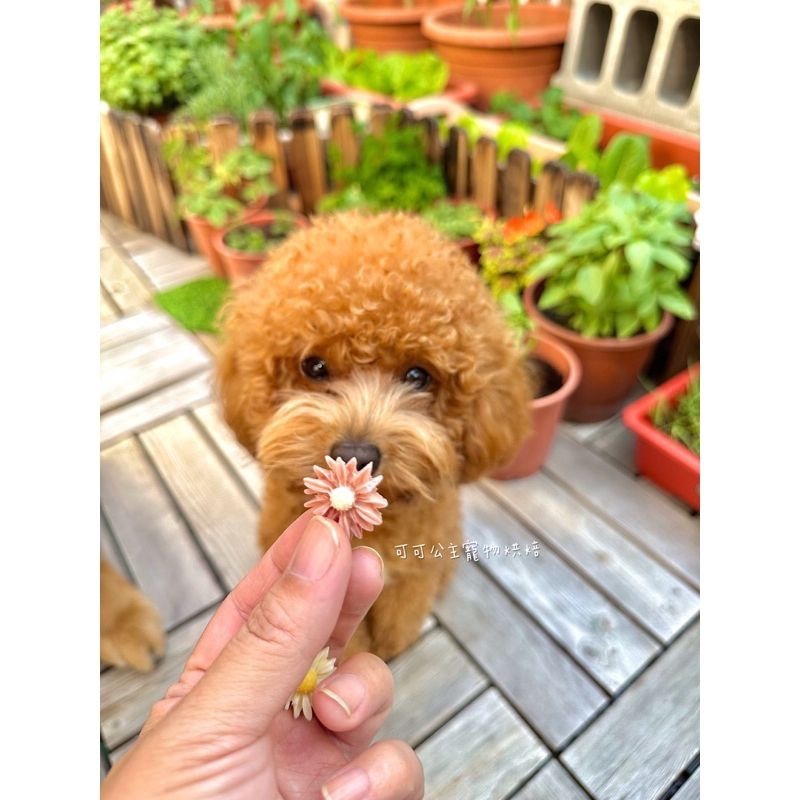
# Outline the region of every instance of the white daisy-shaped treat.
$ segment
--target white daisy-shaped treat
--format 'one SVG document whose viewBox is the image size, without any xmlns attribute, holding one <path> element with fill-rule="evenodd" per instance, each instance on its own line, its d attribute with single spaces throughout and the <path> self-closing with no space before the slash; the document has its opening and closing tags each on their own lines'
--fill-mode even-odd
<svg viewBox="0 0 800 800">
<path fill-rule="evenodd" d="M 305 718 L 310 721 L 313 716 L 311 702 L 311 696 L 321 682 L 335 671 L 335 659 L 329 658 L 329 646 L 318 653 L 303 680 L 284 706 L 287 711 L 292 706 L 294 719 L 297 719 L 302 711 Z"/>
<path fill-rule="evenodd" d="M 371 531 L 382 522 L 381 508 L 385 508 L 389 503 L 376 489 L 384 477 L 381 475 L 372 476 L 372 462 L 358 471 L 356 459 L 352 458 L 346 463 L 340 458 L 334 459 L 326 455 L 327 469 L 314 465 L 315 477 L 304 478 L 305 492 L 313 497 L 304 505 L 318 515 L 329 517 L 340 524 L 348 536 L 362 538 L 363 531 Z"/>
</svg>

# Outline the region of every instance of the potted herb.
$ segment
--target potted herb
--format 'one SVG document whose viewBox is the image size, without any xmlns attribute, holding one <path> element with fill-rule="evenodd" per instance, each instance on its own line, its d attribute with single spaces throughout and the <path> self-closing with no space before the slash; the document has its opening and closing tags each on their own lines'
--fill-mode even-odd
<svg viewBox="0 0 800 800">
<path fill-rule="evenodd" d="M 700 475 L 700 395 L 699 364 L 674 377 L 657 389 L 623 409 L 623 422 L 636 436 L 635 458 L 637 471 L 696 510 L 700 507 L 699 485 Z"/>
<path fill-rule="evenodd" d="M 324 197 L 320 203 L 320 211 L 327 212 L 356 208 L 373 211 L 394 210 L 420 212 L 446 196 L 446 187 L 440 166 L 429 162 L 426 155 L 423 131 L 417 126 L 401 124 L 397 115 L 392 115 L 387 121 L 381 134 L 369 134 L 363 138 L 358 164 L 351 168 L 342 168 L 334 151 L 332 155 L 334 183 L 339 184 L 342 188 Z"/>
<path fill-rule="evenodd" d="M 527 100 L 532 100 L 549 85 L 551 77 L 558 69 L 569 25 L 570 10 L 568 6 L 552 6 L 540 4 L 519 4 L 519 0 L 508 3 L 489 3 L 480 9 L 474 0 L 467 0 L 463 8 L 451 6 L 427 14 L 422 21 L 422 33 L 434 44 L 434 49 L 448 64 L 454 78 L 476 83 L 478 87 L 477 105 L 485 111 L 492 95 L 501 90 L 510 91 Z"/>
<path fill-rule="evenodd" d="M 178 212 L 185 220 L 197 249 L 205 256 L 217 274 L 225 276 L 225 265 L 213 245 L 213 235 L 237 220 L 245 220 L 264 206 L 273 187 L 269 177 L 273 165 L 270 159 L 247 145 L 234 148 L 215 164 L 207 147 L 199 143 L 192 142 L 183 129 L 175 129 L 164 145 L 165 160 L 180 191 L 177 201 Z"/>
<path fill-rule="evenodd" d="M 477 205 L 466 202 L 453 202 L 449 200 L 439 200 L 421 212 L 421 216 L 429 222 L 448 238 L 456 242 L 473 263 L 477 264 L 479 260 L 479 253 L 478 244 L 474 238 L 478 231 L 484 218 L 484 213 Z"/>
<path fill-rule="evenodd" d="M 489 104 L 489 111 L 506 117 L 510 120 L 526 127 L 531 133 L 536 132 L 560 141 L 566 141 L 570 136 L 583 115 L 579 110 L 565 106 L 563 100 L 563 90 L 550 86 L 538 96 L 534 105 L 520 98 L 512 92 L 503 90 L 492 95 Z"/>
<path fill-rule="evenodd" d="M 583 367 L 583 381 L 568 406 L 567 419 L 584 422 L 597 421 L 617 413 L 657 344 L 671 329 L 674 315 L 688 320 L 695 316 L 695 306 L 680 286 L 690 273 L 689 247 L 692 241 L 691 218 L 685 203 L 668 202 L 616 183 L 585 205 L 579 215 L 549 228 L 547 244 L 539 252 L 531 251 L 525 281 L 524 305 L 537 327 L 574 349 Z"/>
<path fill-rule="evenodd" d="M 442 94 L 449 99 L 465 103 L 469 102 L 475 97 L 476 88 L 473 84 L 451 81 L 446 63 L 438 56 L 430 51 L 415 53 L 394 52 L 383 54 L 367 49 L 354 49 L 343 51 L 332 45 L 329 49 L 327 74 L 320 84 L 324 93 L 331 95 L 340 95 L 350 93 L 355 89 L 364 91 L 375 102 L 383 102 L 396 107 L 406 102 L 429 96 Z"/>
<path fill-rule="evenodd" d="M 532 433 L 522 444 L 514 459 L 506 466 L 494 472 L 491 477 L 498 479 L 510 479 L 524 477 L 534 473 L 544 464 L 552 446 L 558 425 L 563 417 L 569 399 L 578 387 L 581 377 L 580 362 L 570 348 L 545 332 L 535 329 L 520 300 L 523 256 L 532 246 L 537 246 L 537 238 L 545 229 L 549 220 L 556 221 L 558 213 L 550 207 L 546 216 L 534 212 L 504 221 L 486 220 L 476 234 L 481 253 L 482 276 L 504 312 L 508 322 L 518 334 L 520 343 L 527 351 L 526 365 L 531 383 L 531 400 L 529 406 Z"/>
<path fill-rule="evenodd" d="M 249 216 L 246 222 L 238 222 L 214 234 L 213 244 L 224 265 L 226 273 L 233 283 L 246 278 L 262 265 L 271 251 L 296 229 L 308 225 L 306 218 L 292 212 L 280 210 L 264 210 Z"/>
<path fill-rule="evenodd" d="M 145 115 L 163 117 L 189 99 L 200 86 L 200 77 L 196 68 L 195 55 L 207 35 L 191 18 L 183 18 L 172 8 L 156 7 L 151 0 L 134 0 L 134 2 L 114 5 L 106 9 L 100 17 L 100 96 L 112 107 Z"/>
</svg>

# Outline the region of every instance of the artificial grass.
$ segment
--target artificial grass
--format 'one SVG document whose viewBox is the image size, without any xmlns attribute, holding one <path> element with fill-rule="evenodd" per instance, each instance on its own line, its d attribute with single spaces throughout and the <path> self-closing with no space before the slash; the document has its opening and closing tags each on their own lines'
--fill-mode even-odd
<svg viewBox="0 0 800 800">
<path fill-rule="evenodd" d="M 221 308 L 229 293 L 229 283 L 218 276 L 198 279 L 158 293 L 154 295 L 155 303 L 188 330 L 194 332 L 218 333 L 217 320 Z"/>
</svg>

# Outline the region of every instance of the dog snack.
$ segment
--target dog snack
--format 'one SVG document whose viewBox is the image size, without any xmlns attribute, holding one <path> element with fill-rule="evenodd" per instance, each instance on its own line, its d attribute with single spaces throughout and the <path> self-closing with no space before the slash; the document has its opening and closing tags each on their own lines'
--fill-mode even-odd
<svg viewBox="0 0 800 800">
<path fill-rule="evenodd" d="M 329 658 L 329 646 L 318 653 L 300 685 L 286 703 L 284 708 L 287 710 L 292 707 L 294 719 L 297 719 L 302 711 L 305 718 L 310 721 L 313 716 L 311 701 L 311 696 L 321 682 L 335 671 L 335 659 Z M 342 703 L 341 699 L 334 696 L 335 701 Z M 334 692 L 330 692 L 328 696 L 333 696 Z"/>
<path fill-rule="evenodd" d="M 382 522 L 382 515 L 379 509 L 387 507 L 388 502 L 376 489 L 383 479 L 382 475 L 372 476 L 372 462 L 359 470 L 355 457 L 346 463 L 340 458 L 334 459 L 326 455 L 327 469 L 314 465 L 315 477 L 304 478 L 305 493 L 313 497 L 304 504 L 316 514 L 330 518 L 339 523 L 348 536 L 361 539 L 364 531 L 371 531 Z"/>
</svg>

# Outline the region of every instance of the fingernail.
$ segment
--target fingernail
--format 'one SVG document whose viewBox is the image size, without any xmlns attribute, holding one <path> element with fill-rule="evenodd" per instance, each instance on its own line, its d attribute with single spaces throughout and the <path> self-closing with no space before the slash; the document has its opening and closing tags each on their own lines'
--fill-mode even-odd
<svg viewBox="0 0 800 800">
<path fill-rule="evenodd" d="M 363 768 L 353 768 L 330 780 L 323 786 L 321 792 L 324 800 L 362 800 L 367 797 L 370 790 L 370 783 L 369 776 Z"/>
<path fill-rule="evenodd" d="M 347 673 L 337 673 L 324 683 L 320 690 L 324 694 L 329 697 L 341 707 L 349 718 L 357 709 L 363 700 L 366 691 L 364 683 L 358 676 Z"/>
<path fill-rule="evenodd" d="M 358 547 L 354 548 L 354 550 L 365 550 L 370 552 L 376 556 L 380 566 L 380 573 L 382 577 L 384 573 L 384 562 L 382 557 L 380 553 L 376 550 L 369 546 L 363 545 Z"/>
<path fill-rule="evenodd" d="M 289 566 L 289 572 L 297 576 L 310 581 L 318 580 L 325 575 L 334 560 L 339 544 L 339 537 L 335 526 L 328 520 L 320 516 L 316 516 L 311 519 L 302 536 Z"/>
</svg>

